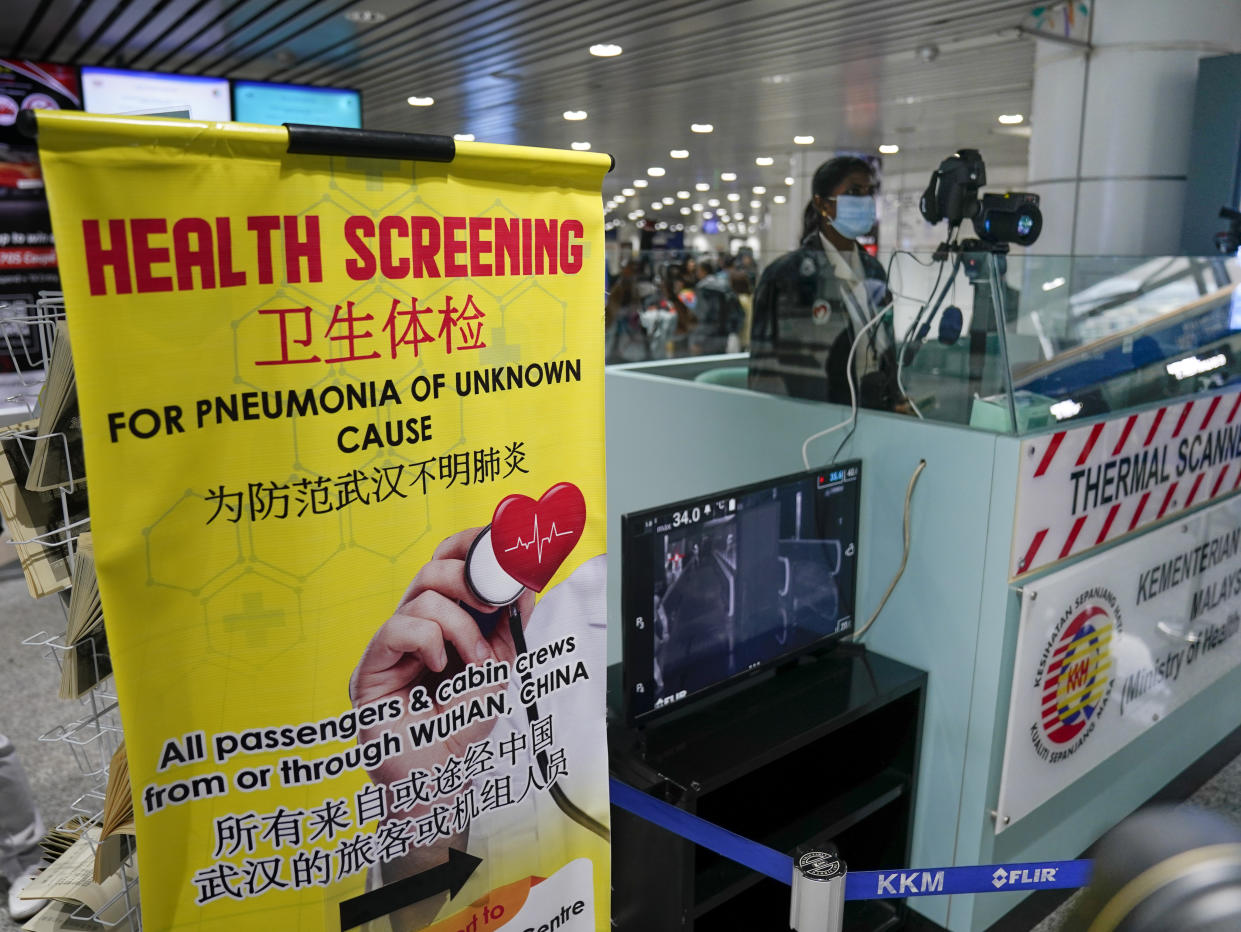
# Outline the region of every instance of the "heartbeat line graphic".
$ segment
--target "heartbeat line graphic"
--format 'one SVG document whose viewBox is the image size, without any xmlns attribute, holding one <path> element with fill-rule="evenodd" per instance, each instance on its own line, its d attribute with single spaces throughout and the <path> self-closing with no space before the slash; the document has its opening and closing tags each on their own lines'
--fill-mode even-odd
<svg viewBox="0 0 1241 932">
<path fill-rule="evenodd" d="M 513 546 L 506 548 L 505 552 L 510 552 L 519 549 L 529 550 L 531 546 L 537 546 L 537 562 L 541 564 L 544 545 L 551 543 L 555 538 L 572 535 L 572 531 L 559 532 L 554 521 L 546 537 L 540 537 L 537 514 L 534 519 L 532 531 L 534 536 L 528 541 L 524 541 L 519 537 Z"/>
</svg>

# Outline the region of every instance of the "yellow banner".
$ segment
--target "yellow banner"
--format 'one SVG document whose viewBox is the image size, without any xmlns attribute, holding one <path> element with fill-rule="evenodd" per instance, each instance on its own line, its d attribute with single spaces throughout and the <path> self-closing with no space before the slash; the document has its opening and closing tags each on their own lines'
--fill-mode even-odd
<svg viewBox="0 0 1241 932">
<path fill-rule="evenodd" d="M 134 791 L 144 926 L 162 930 L 516 929 L 601 930 L 609 927 L 606 763 L 601 183 L 608 157 L 460 142 L 451 164 L 288 154 L 285 128 L 41 112 L 39 133 L 77 372 L 95 555 Z"/>
</svg>

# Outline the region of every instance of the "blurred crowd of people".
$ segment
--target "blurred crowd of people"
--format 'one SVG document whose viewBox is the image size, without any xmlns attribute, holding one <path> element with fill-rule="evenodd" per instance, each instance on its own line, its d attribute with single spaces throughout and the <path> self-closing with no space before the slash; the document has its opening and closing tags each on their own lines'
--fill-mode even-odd
<svg viewBox="0 0 1241 932">
<path fill-rule="evenodd" d="M 748 347 L 752 305 L 758 270 L 753 254 L 747 250 L 735 255 L 721 255 L 711 258 L 681 254 L 663 257 L 648 252 L 624 263 L 608 294 L 606 305 L 606 362 L 615 363 L 743 351 Z"/>
</svg>

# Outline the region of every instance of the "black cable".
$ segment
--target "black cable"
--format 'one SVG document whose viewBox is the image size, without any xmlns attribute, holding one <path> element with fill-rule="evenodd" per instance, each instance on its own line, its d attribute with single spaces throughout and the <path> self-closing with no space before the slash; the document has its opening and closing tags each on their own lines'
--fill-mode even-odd
<svg viewBox="0 0 1241 932">
<path fill-rule="evenodd" d="M 838 461 L 842 450 L 852 437 L 856 429 L 856 421 L 855 421 L 835 451 L 829 463 L 834 463 Z"/>
<path fill-rule="evenodd" d="M 948 279 L 944 284 L 943 288 L 925 324 L 922 329 L 917 335 L 918 339 L 924 340 L 930 327 L 934 322 L 936 316 L 949 290 L 952 286 L 959 272 L 962 261 L 959 253 L 953 263 L 953 267 Z"/>
<path fill-rule="evenodd" d="M 946 257 L 938 262 L 937 277 L 931 288 L 926 301 L 918 311 L 907 329 L 899 347 L 898 351 L 902 356 L 905 349 L 922 319 L 923 315 L 934 298 L 941 282 L 946 261 Z"/>
<path fill-rule="evenodd" d="M 549 793 L 556 804 L 567 817 L 610 843 L 610 830 L 571 801 L 558 784 L 551 783 L 548 773 L 550 769 L 546 750 L 541 750 L 535 755 L 542 775 L 549 785 Z M 515 604 L 509 607 L 509 626 L 516 653 L 521 655 L 528 653 L 520 613 Z M 537 702 L 525 704 L 528 720 L 532 725 L 538 719 Z M 522 685 L 529 684 L 533 678 L 528 668 L 521 676 Z"/>
<path fill-rule="evenodd" d="M 943 266 L 947 261 L 947 257 L 939 261 L 939 268 L 926 300 L 905 329 L 905 336 L 901 336 L 901 345 L 896 347 L 896 364 L 899 370 L 905 363 L 905 351 L 917 330 L 918 324 L 922 324 L 922 315 L 926 314 L 927 308 L 931 307 L 931 303 L 943 277 Z"/>
<path fill-rule="evenodd" d="M 934 259 L 929 262 L 924 262 L 913 253 L 907 250 L 896 250 L 890 255 L 885 274 L 887 281 L 885 283 L 890 293 L 895 295 L 891 287 L 892 272 L 895 264 L 895 260 L 898 255 L 907 255 L 921 265 L 928 267 L 936 263 Z M 937 276 L 936 282 L 931 291 L 933 294 L 936 287 L 938 287 L 939 280 Z M 906 338 L 910 331 L 906 330 Z M 941 264 L 941 273 L 942 275 L 942 261 Z"/>
</svg>

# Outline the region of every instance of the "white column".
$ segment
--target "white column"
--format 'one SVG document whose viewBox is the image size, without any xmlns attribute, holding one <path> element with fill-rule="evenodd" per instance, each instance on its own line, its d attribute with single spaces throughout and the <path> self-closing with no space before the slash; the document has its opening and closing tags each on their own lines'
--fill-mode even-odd
<svg viewBox="0 0 1241 932">
<path fill-rule="evenodd" d="M 1041 195 L 1045 226 L 1039 241 L 1030 251 L 1045 254 L 1102 255 L 1154 255 L 1178 253 L 1198 58 L 1241 51 L 1241 0 L 1093 0 L 1089 51 L 1038 38 L 1031 116 L 1029 189 Z"/>
</svg>

